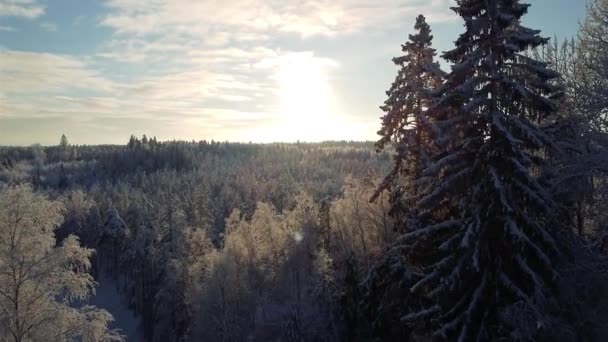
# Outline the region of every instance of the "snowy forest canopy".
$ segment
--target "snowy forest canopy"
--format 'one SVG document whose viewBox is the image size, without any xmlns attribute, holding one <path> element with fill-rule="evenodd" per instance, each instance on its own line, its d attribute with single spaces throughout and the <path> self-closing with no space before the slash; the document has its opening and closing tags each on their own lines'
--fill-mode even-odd
<svg viewBox="0 0 608 342">
<path fill-rule="evenodd" d="M 210 142 L 160 142 L 153 138 L 132 136 L 124 146 L 72 146 L 64 135 L 57 146 L 0 147 L 0 339 L 12 341 L 119 341 L 123 339 L 153 341 L 363 341 L 424 340 L 491 341 L 604 341 L 608 336 L 607 184 L 608 158 L 608 0 L 597 0 L 589 5 L 587 17 L 576 38 L 559 43 L 520 23 L 530 7 L 517 0 L 458 0 L 452 10 L 464 20 L 464 29 L 453 49 L 440 55 L 451 67 L 442 71 L 426 17 L 419 15 L 400 56 L 393 58 L 398 74 L 387 92 L 377 143 L 338 142 L 257 145 Z M 114 321 L 108 298 L 95 298 L 95 279 L 133 317 Z"/>
</svg>

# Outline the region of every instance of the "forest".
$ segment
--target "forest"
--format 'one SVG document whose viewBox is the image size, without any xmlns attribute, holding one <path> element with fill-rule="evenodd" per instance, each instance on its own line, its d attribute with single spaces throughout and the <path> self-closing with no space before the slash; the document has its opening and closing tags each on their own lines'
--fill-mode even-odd
<svg viewBox="0 0 608 342">
<path fill-rule="evenodd" d="M 397 73 L 378 112 L 378 142 L 235 143 L 212 141 L 159 141 L 154 137 L 126 137 L 123 145 L 72 145 L 64 134 L 55 146 L 0 146 L 0 340 L 9 341 L 605 341 L 608 334 L 608 0 L 592 0 L 575 39 L 550 39 L 521 23 L 531 6 L 518 0 L 456 0 L 452 9 L 465 26 L 452 49 L 439 55 L 433 47 L 433 32 L 424 15 L 418 16 L 400 55 L 392 59 Z M 108 301 L 119 301 L 122 313 L 112 312 Z M 95 298 L 104 291 L 117 298 Z"/>
</svg>

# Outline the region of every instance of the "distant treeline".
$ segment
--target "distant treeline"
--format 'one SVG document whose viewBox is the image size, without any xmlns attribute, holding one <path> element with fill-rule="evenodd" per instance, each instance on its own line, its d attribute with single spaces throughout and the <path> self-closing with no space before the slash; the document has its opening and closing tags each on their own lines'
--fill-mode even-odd
<svg viewBox="0 0 608 342">
<path fill-rule="evenodd" d="M 138 188 L 151 177 L 187 177 L 198 187 L 205 188 L 210 197 L 221 203 L 225 194 L 230 193 L 230 204 L 216 206 L 219 215 L 214 219 L 219 230 L 223 224 L 223 219 L 233 207 L 244 208 L 246 212 L 251 212 L 257 201 L 266 201 L 276 206 L 279 210 L 288 207 L 296 192 L 306 188 L 317 200 L 327 197 L 336 197 L 339 193 L 346 175 L 360 178 L 370 175 L 380 176 L 390 167 L 390 155 L 386 153 L 377 154 L 371 142 L 276 143 L 270 144 L 236 143 L 205 141 L 196 142 L 176 141 L 158 142 L 156 138 L 148 139 L 145 135 L 140 139 L 132 136 L 127 145 L 71 145 L 15 147 L 0 147 L 0 183 L 14 184 L 29 182 L 37 189 L 60 193 L 76 189 L 89 189 L 93 187 L 112 187 L 125 183 Z"/>
</svg>

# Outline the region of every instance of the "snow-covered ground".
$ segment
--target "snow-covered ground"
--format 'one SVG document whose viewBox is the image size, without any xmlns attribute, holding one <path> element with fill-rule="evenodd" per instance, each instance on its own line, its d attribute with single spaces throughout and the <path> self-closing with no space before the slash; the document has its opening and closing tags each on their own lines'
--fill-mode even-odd
<svg viewBox="0 0 608 342">
<path fill-rule="evenodd" d="M 117 290 L 116 281 L 100 272 L 101 273 L 96 280 L 99 284 L 96 288 L 96 295 L 90 298 L 89 304 L 102 308 L 110 312 L 114 316 L 114 321 L 111 326 L 112 329 L 120 329 L 120 333 L 126 336 L 128 342 L 135 342 L 144 341 L 141 332 L 141 319 L 134 315 L 122 301 L 120 296 Z"/>
</svg>

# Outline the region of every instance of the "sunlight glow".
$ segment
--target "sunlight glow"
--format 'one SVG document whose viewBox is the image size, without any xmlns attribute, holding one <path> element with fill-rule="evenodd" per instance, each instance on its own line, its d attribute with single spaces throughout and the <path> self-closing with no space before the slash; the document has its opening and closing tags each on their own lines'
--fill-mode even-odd
<svg viewBox="0 0 608 342">
<path fill-rule="evenodd" d="M 330 122 L 335 111 L 334 96 L 328 78 L 328 68 L 334 66 L 331 61 L 315 57 L 310 53 L 292 53 L 282 57 L 276 76 L 279 88 L 281 121 L 279 131 L 283 132 L 277 138 L 283 140 L 292 141 L 296 140 L 317 141 L 329 138 L 331 129 Z"/>
<path fill-rule="evenodd" d="M 377 123 L 377 118 L 373 116 L 363 119 L 350 116 L 342 112 L 342 108 L 334 89 L 330 75 L 339 65 L 333 60 L 315 56 L 313 52 L 285 53 L 259 63 L 257 67 L 262 69 L 273 68 L 273 79 L 276 83 L 275 101 L 269 112 L 268 124 L 242 128 L 239 134 L 244 141 L 256 141 L 268 143 L 277 142 L 315 142 L 335 140 L 337 131 L 343 136 L 348 136 L 355 140 L 374 140 Z"/>
<path fill-rule="evenodd" d="M 293 236 L 294 239 L 296 243 L 298 243 L 302 241 L 304 237 L 302 233 L 298 231 L 296 231 Z"/>
</svg>

